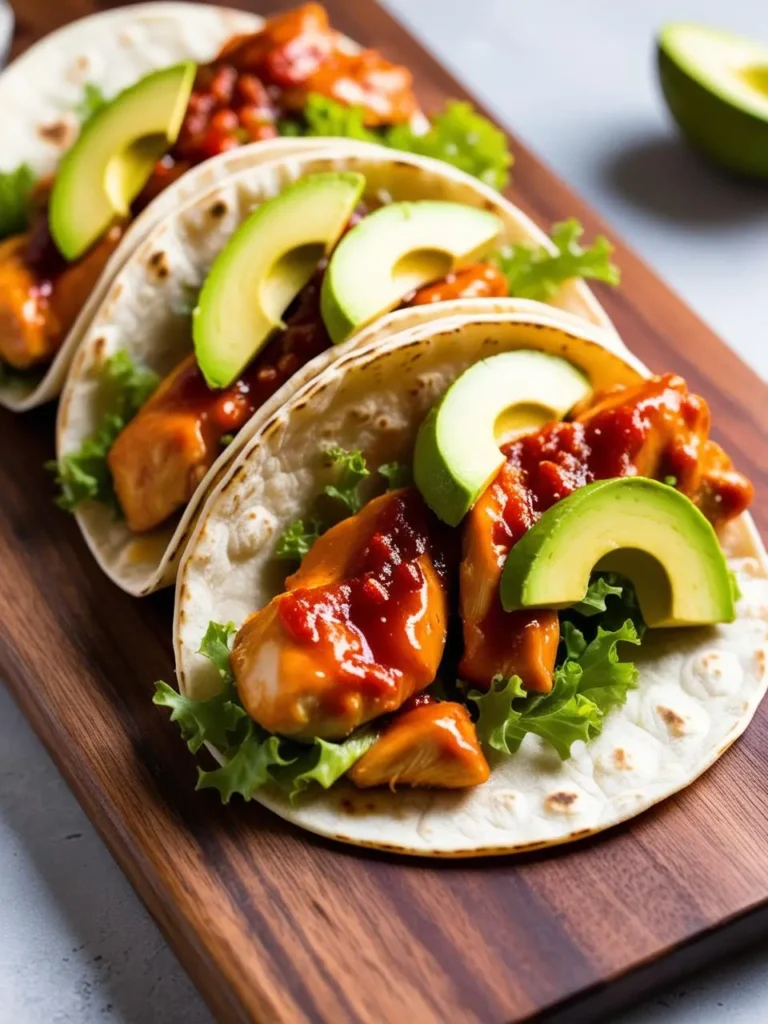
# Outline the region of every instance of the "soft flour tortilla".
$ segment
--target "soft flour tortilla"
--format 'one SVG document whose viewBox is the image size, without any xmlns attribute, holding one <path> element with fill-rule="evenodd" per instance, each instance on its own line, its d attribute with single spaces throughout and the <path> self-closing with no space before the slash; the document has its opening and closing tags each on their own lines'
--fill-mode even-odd
<svg viewBox="0 0 768 1024">
<path fill-rule="evenodd" d="M 258 31 L 264 20 L 242 11 L 187 3 L 152 3 L 95 14 L 67 25 L 32 46 L 0 75 L 0 106 L 3 118 L 3 146 L 0 152 L 0 170 L 12 170 L 25 161 L 39 178 L 54 173 L 62 154 L 72 145 L 80 128 L 76 109 L 82 101 L 86 82 L 97 86 L 110 98 L 151 71 L 188 58 L 202 63 L 214 57 L 225 41 L 235 34 Z M 155 215 L 153 203 L 132 224 L 106 266 L 98 285 L 89 298 L 51 364 L 28 381 L 0 382 L 0 404 L 15 411 L 28 410 L 58 396 L 76 345 L 117 270 L 145 235 L 168 210 L 167 200 Z M 281 139 L 279 148 L 271 153 L 272 159 L 286 143 Z"/>
<path fill-rule="evenodd" d="M 264 25 L 264 18 L 232 9 L 185 3 L 151 3 L 89 16 L 60 29 L 25 52 L 0 77 L 0 103 L 13 128 L 14 145 L 0 151 L 0 169 L 12 169 L 26 161 L 40 178 L 53 173 L 64 151 L 70 147 L 80 127 L 74 110 L 82 100 L 85 83 L 95 84 L 110 98 L 150 71 L 189 58 L 203 63 L 214 57 L 226 40 L 238 33 L 256 32 Z M 160 221 L 234 172 L 289 155 L 314 153 L 339 144 L 337 139 L 283 137 L 247 145 L 202 162 L 173 183 L 132 221 L 53 361 L 38 375 L 0 383 L 0 404 L 20 413 L 58 397 L 81 336 L 107 293 L 119 269 Z M 341 36 L 342 48 L 355 53 L 360 47 Z M 415 115 L 414 126 L 427 127 L 422 114 Z M 351 148 L 369 149 L 368 144 L 344 141 Z M 30 96 L 26 83 L 36 83 Z"/>
<path fill-rule="evenodd" d="M 686 786 L 719 757 L 747 725 L 766 689 L 768 569 L 764 550 L 748 516 L 730 526 L 722 541 L 743 593 L 734 624 L 705 629 L 660 630 L 649 634 L 636 658 L 641 680 L 624 707 L 610 713 L 601 736 L 589 746 L 576 743 L 572 757 L 563 763 L 539 738 L 527 736 L 516 756 L 493 758 L 491 780 L 466 792 L 359 790 L 344 782 L 293 805 L 275 790 L 260 792 L 256 797 L 279 815 L 311 831 L 347 842 L 413 854 L 437 856 L 493 855 L 558 844 L 611 827 Z M 205 504 L 178 574 L 174 646 L 180 690 L 196 699 L 212 695 L 220 685 L 214 669 L 197 651 L 209 620 L 241 622 L 281 590 L 284 569 L 272 559 L 277 539 L 288 523 L 304 515 L 328 478 L 321 450 L 332 444 L 362 449 L 372 465 L 410 458 L 418 425 L 433 402 L 466 367 L 494 353 L 528 346 L 568 357 L 590 377 L 595 387 L 636 380 L 645 373 L 641 364 L 600 347 L 591 332 L 522 317 L 494 322 L 492 317 L 456 319 L 412 330 L 389 342 L 348 353 L 301 388 L 253 436 Z"/>
<path fill-rule="evenodd" d="M 295 154 L 242 169 L 190 201 L 163 220 L 143 241 L 115 277 L 77 350 L 64 387 L 57 424 L 57 459 L 75 451 L 97 430 L 104 413 L 104 390 L 99 378 L 104 359 L 124 348 L 134 360 L 165 376 L 192 348 L 189 313 L 212 262 L 230 236 L 254 208 L 306 174 L 331 170 L 355 170 L 365 175 L 367 197 L 397 200 L 445 199 L 495 211 L 504 225 L 500 242 L 545 244 L 547 238 L 506 199 L 469 176 L 442 163 L 361 143 L 336 146 L 304 155 Z M 171 582 L 200 498 L 249 437 L 265 410 L 259 410 L 253 423 L 245 427 L 212 468 L 181 517 L 146 535 L 136 536 L 121 522 L 114 520 L 106 507 L 93 503 L 81 506 L 76 515 L 90 548 L 106 573 L 129 593 L 140 596 Z M 556 317 L 560 309 L 567 317 L 591 320 L 605 335 L 605 343 L 626 352 L 604 313 L 582 281 L 567 282 L 548 306 L 533 305 Z M 314 373 L 381 329 L 375 324 L 353 339 L 324 353 L 283 388 L 268 405 L 269 410 L 289 396 L 305 375 Z M 392 332 L 437 317 L 444 306 L 431 306 L 392 314 Z M 521 300 L 494 300 L 484 306 L 490 311 L 515 307 Z M 389 319 L 378 322 L 388 332 Z M 484 300 L 471 303 L 480 309 Z"/>
</svg>

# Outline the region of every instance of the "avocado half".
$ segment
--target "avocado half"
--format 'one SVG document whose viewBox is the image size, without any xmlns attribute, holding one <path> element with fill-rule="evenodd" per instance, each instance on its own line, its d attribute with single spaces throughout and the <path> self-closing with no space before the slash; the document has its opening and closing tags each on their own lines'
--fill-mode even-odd
<svg viewBox="0 0 768 1024">
<path fill-rule="evenodd" d="M 457 378 L 427 416 L 418 433 L 414 452 L 414 476 L 417 487 L 436 515 L 451 526 L 457 526 L 479 498 L 504 462 L 499 440 L 520 431 L 542 426 L 547 420 L 560 419 L 578 402 L 590 393 L 590 382 L 580 371 L 565 359 L 535 350 L 522 349 L 494 355 L 471 366 Z"/>
<path fill-rule="evenodd" d="M 49 227 L 56 246 L 67 260 L 75 260 L 94 244 L 117 216 L 126 216 L 132 202 L 147 182 L 157 161 L 176 140 L 181 127 L 196 74 L 196 64 L 185 62 L 147 75 L 118 95 L 86 123 L 79 137 L 60 163 L 55 179 L 49 206 Z"/>
<path fill-rule="evenodd" d="M 714 528 L 695 505 L 675 488 L 647 478 L 626 477 L 595 482 L 583 487 L 549 508 L 511 549 L 501 574 L 500 595 L 505 612 L 529 608 L 566 608 L 585 598 L 592 570 L 616 572 L 632 580 L 646 625 L 653 627 L 703 625 L 733 621 L 735 614 L 731 577 Z"/>
<path fill-rule="evenodd" d="M 657 41 L 658 71 L 663 94 L 672 115 L 686 138 L 699 150 L 724 168 L 742 175 L 759 178 L 768 178 L 768 47 L 747 39 L 701 25 L 675 22 L 662 28 Z"/>
</svg>

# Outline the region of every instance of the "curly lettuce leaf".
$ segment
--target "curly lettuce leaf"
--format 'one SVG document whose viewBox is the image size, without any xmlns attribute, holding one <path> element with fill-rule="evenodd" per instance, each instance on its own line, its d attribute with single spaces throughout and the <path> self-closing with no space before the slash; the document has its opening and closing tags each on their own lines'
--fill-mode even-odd
<svg viewBox="0 0 768 1024">
<path fill-rule="evenodd" d="M 300 519 L 295 521 L 288 526 L 279 539 L 275 553 L 275 557 L 279 560 L 300 563 L 303 558 L 309 551 L 314 543 L 324 531 L 321 520 L 314 518 L 307 523 Z"/>
<path fill-rule="evenodd" d="M 279 126 L 280 134 L 288 136 L 308 136 L 341 137 L 375 143 L 396 149 L 438 159 L 457 167 L 498 189 L 504 188 L 509 181 L 509 169 L 513 161 L 505 135 L 486 118 L 476 112 L 470 103 L 453 101 L 447 104 L 444 110 L 433 118 L 428 132 L 420 134 L 407 125 L 375 130 L 365 127 L 362 107 L 347 106 L 321 94 L 309 94 L 302 118 L 282 121 Z"/>
<path fill-rule="evenodd" d="M 153 703 L 171 709 L 171 721 L 178 723 L 182 736 L 191 752 L 196 753 L 205 742 L 210 743 L 220 750 L 227 750 L 233 743 L 235 734 L 245 716 L 245 711 L 236 699 L 233 677 L 230 666 L 230 657 L 231 642 L 236 630 L 233 622 L 222 624 L 211 621 L 203 638 L 198 652 L 212 662 L 224 684 L 220 693 L 206 700 L 194 700 L 183 695 L 162 681 L 156 682 Z"/>
<path fill-rule="evenodd" d="M 622 597 L 624 589 L 620 581 L 611 574 L 594 575 L 590 582 L 586 595 L 581 601 L 573 605 L 570 610 L 586 617 L 590 617 L 607 611 L 606 599 L 610 596 Z"/>
<path fill-rule="evenodd" d="M 359 492 L 359 485 L 370 473 L 361 450 L 348 451 L 338 446 L 328 448 L 325 453 L 330 462 L 339 469 L 336 483 L 324 486 L 324 494 L 343 503 L 351 514 L 356 514 L 362 508 L 363 500 Z"/>
<path fill-rule="evenodd" d="M 608 630 L 598 625 L 597 636 L 587 644 L 582 633 L 569 621 L 563 622 L 563 638 L 567 654 L 566 664 L 577 664 L 581 672 L 578 690 L 596 704 L 602 712 L 606 712 L 625 703 L 629 690 L 636 687 L 639 673 L 634 663 L 621 660 L 618 645 L 624 643 L 638 645 L 642 642 L 635 625 L 631 619 L 627 619 L 617 630 Z"/>
<path fill-rule="evenodd" d="M 105 361 L 101 374 L 108 410 L 95 433 L 84 440 L 77 451 L 65 455 L 57 462 L 48 463 L 48 467 L 56 474 L 55 482 L 59 490 L 55 503 L 67 511 L 74 511 L 81 502 L 88 500 L 98 501 L 108 506 L 117 517 L 121 513 L 107 463 L 107 455 L 117 437 L 159 384 L 159 377 L 152 370 L 135 365 L 126 351 L 120 350 Z"/>
<path fill-rule="evenodd" d="M 196 789 L 214 789 L 218 791 L 224 804 L 228 803 L 233 795 L 238 794 L 248 801 L 252 799 L 256 791 L 273 780 L 271 773 L 273 769 L 290 764 L 290 760 L 281 754 L 281 737 L 263 732 L 253 721 L 249 721 L 243 738 L 237 746 L 229 751 L 225 764 L 213 770 L 198 769 L 198 778 Z"/>
<path fill-rule="evenodd" d="M 231 647 L 236 631 L 235 624 L 231 621 L 224 624 L 210 621 L 205 634 L 202 638 L 198 653 L 204 656 L 213 664 L 222 680 L 228 684 L 234 681 L 231 669 L 230 660 Z"/>
<path fill-rule="evenodd" d="M 178 723 L 183 738 L 192 753 L 196 753 L 204 743 L 209 742 L 218 749 L 227 749 L 231 741 L 231 735 L 245 716 L 243 708 L 232 700 L 232 695 L 227 687 L 221 694 L 206 700 L 194 700 L 184 696 L 162 681 L 157 681 L 155 685 L 154 704 L 169 708 L 171 721 Z"/>
<path fill-rule="evenodd" d="M 621 660 L 619 644 L 640 645 L 642 633 L 630 617 L 614 630 L 598 624 L 591 640 L 571 621 L 565 617 L 561 622 L 564 657 L 554 674 L 552 691 L 545 695 L 525 692 L 519 677 L 495 677 L 487 693 L 471 690 L 467 697 L 477 708 L 476 726 L 479 739 L 486 747 L 510 754 L 516 752 L 527 733 L 534 733 L 549 742 L 563 759 L 569 758 L 572 745 L 578 740 L 589 742 L 601 732 L 605 715 L 613 708 L 624 705 L 629 691 L 637 685 L 638 669 L 633 663 Z M 593 595 L 615 601 L 618 595 L 594 586 Z M 611 586 L 619 590 L 622 597 L 635 595 L 631 587 L 613 582 Z M 607 621 L 609 613 L 603 612 L 603 621 Z"/>
<path fill-rule="evenodd" d="M 28 226 L 30 194 L 35 183 L 35 174 L 27 163 L 23 163 L 11 171 L 0 172 L 0 239 L 24 232 Z"/>
<path fill-rule="evenodd" d="M 392 462 L 383 464 L 378 468 L 377 472 L 386 479 L 388 491 L 406 487 L 413 483 L 412 467 L 406 463 Z"/>
<path fill-rule="evenodd" d="M 430 129 L 425 134 L 418 134 L 408 125 L 397 125 L 386 132 L 386 144 L 392 148 L 438 159 L 461 169 L 494 188 L 501 190 L 508 184 L 513 157 L 509 150 L 506 136 L 486 118 L 476 112 L 469 102 L 452 101 L 446 104 L 444 111 L 432 118 Z"/>
<path fill-rule="evenodd" d="M 291 744 L 297 756 L 288 767 L 275 772 L 275 779 L 282 788 L 287 789 L 290 800 L 294 801 L 313 783 L 320 785 L 324 789 L 328 789 L 339 779 L 363 756 L 376 740 L 377 734 L 375 730 L 365 729 L 356 732 L 340 742 L 331 742 L 316 737 L 312 746 L 301 751 L 298 744 Z"/>
<path fill-rule="evenodd" d="M 496 255 L 495 260 L 499 268 L 507 278 L 510 294 L 517 297 L 548 301 L 554 296 L 563 283 L 574 278 L 590 278 L 617 286 L 621 278 L 619 269 L 610 259 L 614 246 L 601 234 L 589 248 L 585 249 L 578 243 L 584 229 L 576 219 L 570 219 L 553 226 L 552 236 L 557 252 L 553 254 L 543 247 L 538 248 L 520 244 L 511 246 Z"/>
<path fill-rule="evenodd" d="M 526 734 L 535 733 L 550 743 L 563 760 L 569 758 L 572 744 L 578 740 L 588 741 L 599 733 L 602 727 L 603 713 L 592 700 L 578 692 L 580 673 L 577 665 L 569 664 L 556 671 L 552 691 L 546 696 L 526 694 L 519 677 L 515 676 L 505 680 L 500 676 L 495 677 L 488 692 L 483 694 L 473 689 L 468 695 L 468 699 L 474 702 L 478 708 L 477 731 L 481 743 L 504 753 L 511 754 L 516 752 Z"/>
<path fill-rule="evenodd" d="M 307 98 L 302 121 L 292 120 L 280 122 L 279 128 L 280 134 L 289 136 L 302 135 L 317 137 L 341 137 L 381 144 L 381 136 L 364 125 L 364 110 L 358 106 L 347 106 L 321 94 L 312 93 Z"/>
<path fill-rule="evenodd" d="M 221 693 L 206 700 L 191 700 L 161 681 L 155 684 L 154 704 L 171 709 L 171 720 L 179 725 L 182 737 L 194 754 L 206 743 L 212 744 L 223 756 L 224 764 L 212 770 L 198 769 L 197 789 L 216 789 L 225 804 L 237 793 L 248 802 L 262 786 L 273 784 L 286 791 L 292 802 L 314 783 L 328 790 L 370 748 L 377 736 L 374 729 L 362 729 L 340 742 L 317 739 L 310 745 L 288 740 L 264 730 L 248 716 L 238 699 L 230 661 L 231 643 L 237 628 L 230 622 L 224 624 L 211 621 L 198 651 L 214 665 L 223 682 Z"/>
<path fill-rule="evenodd" d="M 92 83 L 86 83 L 84 89 L 83 97 L 75 109 L 76 114 L 78 118 L 83 126 L 104 108 L 109 102 L 100 87 Z"/>
</svg>

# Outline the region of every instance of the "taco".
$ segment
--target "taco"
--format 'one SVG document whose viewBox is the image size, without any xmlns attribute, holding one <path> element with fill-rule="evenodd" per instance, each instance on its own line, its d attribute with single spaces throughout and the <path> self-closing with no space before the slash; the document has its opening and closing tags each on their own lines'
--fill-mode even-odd
<svg viewBox="0 0 768 1024">
<path fill-rule="evenodd" d="M 308 155 L 288 157 L 239 171 L 165 218 L 119 271 L 79 347 L 64 388 L 57 425 L 57 463 L 62 505 L 75 512 L 89 546 L 106 572 L 127 591 L 140 596 L 171 581 L 200 498 L 248 437 L 251 417 L 277 407 L 301 381 L 362 340 L 390 330 L 386 314 L 393 309 L 392 331 L 433 317 L 443 301 L 504 302 L 509 290 L 545 294 L 551 307 L 539 306 L 539 315 L 556 315 L 556 310 L 592 320 L 600 330 L 608 321 L 582 280 L 570 277 L 583 266 L 594 272 L 598 261 L 610 275 L 608 252 L 600 243 L 585 251 L 569 242 L 568 253 L 551 252 L 546 236 L 498 193 L 446 164 L 406 154 L 394 158 L 384 148 L 358 143 Z M 617 336 L 606 328 L 607 344 L 623 347 Z"/>
<path fill-rule="evenodd" d="M 188 189 L 210 184 L 228 172 L 229 162 L 216 159 L 250 143 L 286 150 L 316 148 L 316 136 L 345 136 L 442 156 L 501 188 L 511 161 L 503 134 L 465 104 L 455 104 L 430 124 L 418 108 L 409 71 L 335 33 L 321 4 L 309 3 L 266 20 L 244 12 L 188 3 L 149 3 L 94 15 L 58 30 L 28 50 L 0 76 L 5 141 L 0 176 L 0 402 L 20 411 L 55 397 L 76 344 L 115 272 L 161 217 L 191 194 Z M 211 160 L 212 168 L 187 186 L 185 176 Z M 170 187 L 175 193 L 155 210 L 153 200 Z"/>
<path fill-rule="evenodd" d="M 675 374 L 652 376 L 633 357 L 610 351 L 579 327 L 477 315 L 423 325 L 378 345 L 348 352 L 301 387 L 255 431 L 205 503 L 178 573 L 174 647 L 179 692 L 160 682 L 154 702 L 169 707 L 192 751 L 208 744 L 220 766 L 200 771 L 198 787 L 257 800 L 303 828 L 347 842 L 413 854 L 447 856 L 500 854 L 564 843 L 621 822 L 694 781 L 745 728 L 765 692 L 768 565 L 762 545 L 745 511 L 753 489 L 709 436 L 709 409 Z"/>
</svg>

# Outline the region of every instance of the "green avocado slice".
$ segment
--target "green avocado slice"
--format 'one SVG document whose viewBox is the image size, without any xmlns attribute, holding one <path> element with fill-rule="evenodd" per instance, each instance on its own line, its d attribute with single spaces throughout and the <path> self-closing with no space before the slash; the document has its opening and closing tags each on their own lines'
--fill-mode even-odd
<svg viewBox="0 0 768 1024">
<path fill-rule="evenodd" d="M 670 486 L 646 478 L 630 477 L 594 482 L 552 506 L 511 549 L 501 574 L 500 597 L 506 612 L 527 608 L 565 608 L 585 598 L 592 570 L 614 571 L 628 577 L 634 585 L 643 616 L 648 627 L 690 626 L 734 621 L 735 613 L 730 574 L 713 527 L 690 500 Z"/>
<path fill-rule="evenodd" d="M 355 172 L 321 172 L 303 178 L 257 208 L 236 231 L 216 258 L 203 287 L 193 317 L 193 340 L 198 363 L 208 385 L 220 388 L 229 386 L 282 324 L 282 316 L 291 302 L 310 279 L 345 228 L 365 188 L 365 177 Z"/>
<path fill-rule="evenodd" d="M 712 159 L 726 168 L 741 174 L 757 177 L 768 177 L 768 46 L 702 25 L 686 23 L 675 23 L 663 27 L 658 40 L 658 66 L 662 90 L 670 112 L 689 141 Z"/>
<path fill-rule="evenodd" d="M 321 294 L 321 313 L 326 327 L 334 343 L 342 342 L 359 327 L 392 309 L 413 290 L 440 279 L 461 263 L 470 261 L 496 239 L 502 227 L 500 219 L 490 212 L 459 203 L 426 200 L 394 203 L 374 211 L 344 237 L 332 255 L 323 283 Z"/>
<path fill-rule="evenodd" d="M 588 379 L 565 359 L 538 351 L 523 349 L 498 354 L 473 365 L 457 378 L 426 417 L 417 435 L 414 459 L 414 476 L 417 487 L 436 515 L 451 526 L 457 526 L 488 485 L 504 461 L 497 438 L 506 436 L 515 431 L 537 427 L 552 419 L 559 419 L 591 390 Z"/>
<path fill-rule="evenodd" d="M 106 230 L 115 217 L 127 214 L 132 202 L 146 183 L 157 161 L 175 141 L 181 127 L 196 74 L 196 64 L 185 62 L 148 75 L 118 95 L 88 121 L 77 140 L 61 161 L 55 178 L 49 206 L 49 227 L 56 246 L 66 259 L 75 260 L 91 247 Z"/>
</svg>

